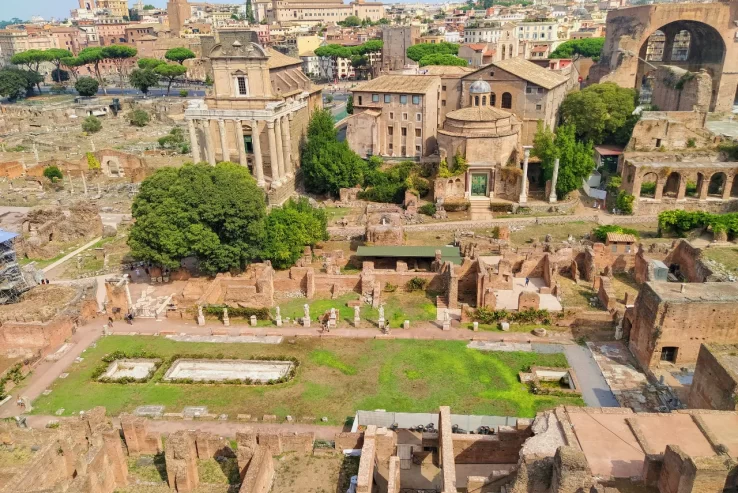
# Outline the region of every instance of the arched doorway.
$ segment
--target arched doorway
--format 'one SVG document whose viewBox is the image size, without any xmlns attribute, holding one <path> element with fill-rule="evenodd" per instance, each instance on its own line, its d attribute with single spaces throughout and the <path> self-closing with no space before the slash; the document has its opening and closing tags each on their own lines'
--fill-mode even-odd
<svg viewBox="0 0 738 493">
<path fill-rule="evenodd" d="M 644 198 L 655 198 L 655 194 L 658 182 L 658 174 L 651 172 L 644 174 L 641 184 L 639 193 L 639 197 Z"/>
<path fill-rule="evenodd" d="M 708 187 L 708 196 L 717 197 L 722 198 L 726 181 L 726 176 L 723 172 L 719 172 L 712 175 L 709 182 Z"/>
<path fill-rule="evenodd" d="M 511 93 L 507 92 L 506 92 L 502 94 L 501 104 L 501 108 L 506 109 L 511 109 L 512 107 L 512 97 Z"/>
<path fill-rule="evenodd" d="M 678 194 L 681 181 L 681 176 L 678 172 L 673 172 L 669 174 L 669 175 L 665 183 L 663 191 L 663 196 L 667 197 L 676 198 Z"/>
<path fill-rule="evenodd" d="M 661 64 L 674 65 L 695 72 L 704 68 L 713 78 L 713 99 L 710 104 L 713 110 L 715 103 L 715 95 L 719 86 L 722 67 L 726 52 L 726 47 L 720 32 L 710 25 L 701 22 L 688 20 L 678 20 L 664 25 L 653 31 L 643 42 L 638 53 L 630 54 L 639 57 L 635 83 L 635 89 L 640 90 L 644 80 L 648 80 L 648 74 Z"/>
</svg>

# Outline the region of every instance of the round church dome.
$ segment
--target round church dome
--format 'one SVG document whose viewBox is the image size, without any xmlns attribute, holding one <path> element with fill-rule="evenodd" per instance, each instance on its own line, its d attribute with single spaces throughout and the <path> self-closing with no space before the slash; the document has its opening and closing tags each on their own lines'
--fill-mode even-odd
<svg viewBox="0 0 738 493">
<path fill-rule="evenodd" d="M 487 94 L 491 92 L 491 87 L 487 82 L 482 80 L 478 80 L 473 83 L 470 87 L 470 94 Z"/>
</svg>

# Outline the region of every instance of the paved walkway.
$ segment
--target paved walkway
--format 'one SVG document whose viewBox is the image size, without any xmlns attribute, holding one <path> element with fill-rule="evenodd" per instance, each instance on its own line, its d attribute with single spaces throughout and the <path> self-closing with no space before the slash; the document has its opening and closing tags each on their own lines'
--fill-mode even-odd
<svg viewBox="0 0 738 493">
<path fill-rule="evenodd" d="M 564 347 L 564 352 L 569 363 L 575 372 L 581 388 L 583 398 L 587 406 L 592 407 L 621 407 L 602 374 L 591 352 L 588 348 L 577 345 L 568 345 Z"/>
<path fill-rule="evenodd" d="M 22 396 L 27 397 L 32 401 L 39 397 L 43 391 L 50 387 L 55 380 L 70 367 L 76 358 L 92 343 L 102 335 L 102 326 L 94 322 L 77 330 L 69 342 L 73 344 L 72 348 L 56 361 L 43 361 L 34 368 L 31 376 L 20 392 Z M 11 392 L 14 397 L 0 408 L 0 418 L 5 418 L 17 415 L 16 398 L 17 393 Z"/>
<path fill-rule="evenodd" d="M 45 273 L 49 272 L 53 269 L 67 261 L 75 256 L 91 247 L 103 238 L 97 237 L 88 243 L 84 245 L 76 250 L 66 255 L 60 259 L 44 268 L 41 270 Z"/>
<path fill-rule="evenodd" d="M 343 431 L 341 426 L 327 426 L 315 424 L 267 423 L 256 423 L 237 421 L 204 421 L 182 420 L 168 420 L 150 419 L 148 422 L 150 431 L 167 435 L 180 430 L 196 430 L 208 432 L 224 437 L 235 438 L 236 433 L 244 430 L 244 428 L 249 427 L 257 431 L 286 432 L 314 432 L 316 439 L 331 440 L 335 439 L 335 434 Z M 27 425 L 32 428 L 43 428 L 48 423 L 54 421 L 78 419 L 74 417 L 61 417 L 45 415 L 29 415 L 27 419 Z M 111 420 L 115 427 L 120 427 L 120 419 L 114 416 Z"/>
</svg>

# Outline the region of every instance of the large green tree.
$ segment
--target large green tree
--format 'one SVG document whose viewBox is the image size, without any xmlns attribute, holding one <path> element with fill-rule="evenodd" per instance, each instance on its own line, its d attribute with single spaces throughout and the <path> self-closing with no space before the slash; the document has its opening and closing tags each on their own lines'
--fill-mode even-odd
<svg viewBox="0 0 738 493">
<path fill-rule="evenodd" d="M 20 69 L 4 68 L 0 70 L 0 96 L 6 97 L 12 101 L 23 97 L 27 92 L 27 80 Z"/>
<path fill-rule="evenodd" d="M 172 85 L 175 80 L 185 75 L 188 70 L 186 66 L 175 64 L 159 64 L 154 70 L 155 73 L 167 81 L 167 95 L 170 95 L 170 90 Z"/>
<path fill-rule="evenodd" d="M 329 239 L 326 228 L 327 220 L 325 210 L 313 208 L 307 198 L 301 198 L 298 202 L 291 199 L 280 208 L 274 208 L 266 218 L 265 227 L 266 233 L 262 248 L 261 259 L 270 260 L 275 268 L 285 269 L 293 265 L 302 255 L 306 245 L 314 246 L 319 242 Z"/>
<path fill-rule="evenodd" d="M 39 70 L 41 63 L 49 61 L 48 55 L 44 51 L 35 49 L 25 51 L 16 54 L 11 57 L 11 64 L 25 66 L 27 70 L 36 74 L 39 74 Z M 40 83 L 44 80 L 42 76 L 36 84 L 39 94 L 41 93 Z"/>
<path fill-rule="evenodd" d="M 105 58 L 102 47 L 89 47 L 80 51 L 77 57 L 86 64 L 92 64 L 95 76 L 103 90 L 104 94 L 107 95 L 105 80 L 102 76 L 99 65 Z"/>
<path fill-rule="evenodd" d="M 246 0 L 245 9 L 245 17 L 249 24 L 254 25 L 252 24 L 256 24 L 256 22 L 253 9 L 252 0 Z"/>
<path fill-rule="evenodd" d="M 580 55 L 584 57 L 592 58 L 598 60 L 605 41 L 604 37 L 598 38 L 589 38 L 569 40 L 559 45 L 549 56 L 549 58 L 571 58 L 575 55 Z"/>
<path fill-rule="evenodd" d="M 75 82 L 79 79 L 79 68 L 87 64 L 85 61 L 78 57 L 71 56 L 69 57 L 65 57 L 61 59 L 61 65 L 71 73 L 73 78 Z"/>
<path fill-rule="evenodd" d="M 339 142 L 331 113 L 326 110 L 320 110 L 313 115 L 308 126 L 307 139 L 302 151 L 301 166 L 306 187 L 308 191 L 319 194 L 328 193 L 337 197 L 340 189 L 363 184 L 366 164 L 356 153 L 351 150 L 345 141 Z"/>
<path fill-rule="evenodd" d="M 454 66 L 459 66 L 466 67 L 468 64 L 467 60 L 451 54 L 440 54 L 436 53 L 436 54 L 427 55 L 420 59 L 419 64 L 420 67 L 431 65 Z"/>
<path fill-rule="evenodd" d="M 127 60 L 136 56 L 137 54 L 137 49 L 129 46 L 121 45 L 113 45 L 102 48 L 102 54 L 104 58 L 112 60 L 115 66 L 119 76 L 120 88 L 124 88 L 124 67 Z"/>
<path fill-rule="evenodd" d="M 422 43 L 411 46 L 407 49 L 407 57 L 415 61 L 418 62 L 424 57 L 428 55 L 443 54 L 458 55 L 459 44 L 444 42 L 436 44 L 426 43 Z"/>
<path fill-rule="evenodd" d="M 631 136 L 627 132 L 622 132 L 623 127 L 630 123 L 634 123 L 632 116 L 636 106 L 636 99 L 637 95 L 635 90 L 623 88 L 612 82 L 593 84 L 580 91 L 573 92 L 567 95 L 560 107 L 561 119 L 563 123 L 572 124 L 576 127 L 578 138 L 590 141 L 596 145 L 604 143 L 618 144 L 625 145 Z"/>
<path fill-rule="evenodd" d="M 131 209 L 135 221 L 128 241 L 133 258 L 150 261 L 169 268 L 178 268 L 183 258 L 193 255 L 198 258 L 201 270 L 212 273 L 243 269 L 247 263 L 259 257 L 265 231 L 264 226 L 266 211 L 264 194 L 246 168 L 237 164 L 225 162 L 212 167 L 206 164 L 187 164 L 180 168 L 161 168 L 143 182 Z"/>
<path fill-rule="evenodd" d="M 563 198 L 572 191 L 582 186 L 582 180 L 587 178 L 595 168 L 595 163 L 593 157 L 593 147 L 591 142 L 584 142 L 576 138 L 576 128 L 570 124 L 560 125 L 554 134 L 539 121 L 538 128 L 534 138 L 533 155 L 540 159 L 545 179 L 552 179 L 555 159 L 560 160 L 556 191 L 559 198 Z"/>
<path fill-rule="evenodd" d="M 159 81 L 159 77 L 152 69 L 134 69 L 129 76 L 129 81 L 132 86 L 140 90 L 146 98 L 150 88 L 158 85 Z"/>
<path fill-rule="evenodd" d="M 146 70 L 152 70 L 161 65 L 166 63 L 165 61 L 160 59 L 154 58 L 140 58 L 137 62 L 138 68 Z"/>
<path fill-rule="evenodd" d="M 63 63 L 63 59 L 73 56 L 71 52 L 65 49 L 52 48 L 44 51 L 46 56 L 46 60 L 50 62 L 54 65 L 56 70 L 56 74 L 59 75 L 61 71 L 61 66 Z M 52 77 L 55 82 L 64 82 L 61 80 L 57 80 Z"/>
<path fill-rule="evenodd" d="M 80 77 L 75 84 L 75 88 L 80 95 L 81 96 L 88 97 L 95 96 L 99 88 L 99 83 L 96 79 L 89 77 Z"/>
<path fill-rule="evenodd" d="M 182 47 L 176 47 L 168 50 L 165 54 L 165 58 L 168 60 L 183 64 L 185 60 L 190 59 L 196 58 L 195 53 L 189 49 Z"/>
</svg>

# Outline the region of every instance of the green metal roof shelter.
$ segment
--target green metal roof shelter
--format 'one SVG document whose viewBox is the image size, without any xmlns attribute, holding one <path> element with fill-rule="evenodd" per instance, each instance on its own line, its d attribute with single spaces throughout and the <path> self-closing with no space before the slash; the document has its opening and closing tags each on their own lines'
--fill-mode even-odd
<svg viewBox="0 0 738 493">
<path fill-rule="evenodd" d="M 457 265 L 462 265 L 462 259 L 459 247 L 443 246 L 359 246 L 356 255 L 358 257 L 382 257 L 405 258 L 420 258 L 435 259 L 435 254 L 436 250 L 441 250 L 441 257 L 443 262 L 450 261 Z"/>
</svg>

